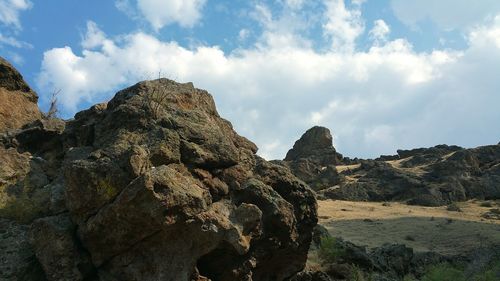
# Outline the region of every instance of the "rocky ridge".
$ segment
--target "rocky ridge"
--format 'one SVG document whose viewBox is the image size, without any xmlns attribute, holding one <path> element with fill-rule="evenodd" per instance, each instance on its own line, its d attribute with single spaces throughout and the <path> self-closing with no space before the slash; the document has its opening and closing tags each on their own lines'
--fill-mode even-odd
<svg viewBox="0 0 500 281">
<path fill-rule="evenodd" d="M 212 97 L 205 91 L 194 88 L 191 83 L 181 84 L 164 78 L 140 83 L 121 91 L 107 104 L 99 104 L 77 114 L 73 120 L 35 119 L 32 123 L 12 125 L 0 135 L 0 243 L 0 280 L 220 280 L 286 280 L 304 268 L 314 226 L 317 222 L 317 206 L 313 192 L 286 168 L 266 161 L 256 155 L 257 146 L 234 131 L 230 123 L 219 116 Z M 10 120 L 1 119 L 0 124 L 5 126 Z M 0 79 L 4 88 L 11 86 Z"/>
<path fill-rule="evenodd" d="M 457 201 L 463 201 L 471 199 L 500 199 L 500 145 L 491 145 L 468 149 L 456 146 L 440 145 L 434 147 L 409 150 L 399 150 L 397 155 L 382 156 L 373 160 L 354 159 L 343 158 L 335 149 L 325 136 L 330 134 L 327 128 L 315 127 L 305 133 L 289 152 L 284 160 L 275 162 L 289 167 L 294 174 L 312 186 L 320 198 L 326 198 L 359 201 L 403 201 L 412 204 L 431 206 L 445 205 Z"/>
</svg>

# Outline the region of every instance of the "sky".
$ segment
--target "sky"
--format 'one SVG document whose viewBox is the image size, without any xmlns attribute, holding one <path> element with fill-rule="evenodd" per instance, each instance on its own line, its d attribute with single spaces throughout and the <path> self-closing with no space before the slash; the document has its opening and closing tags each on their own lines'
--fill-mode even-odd
<svg viewBox="0 0 500 281">
<path fill-rule="evenodd" d="M 142 0 L 0 0 L 0 55 L 13 63 L 40 97 L 39 106 L 46 111 L 53 92 L 60 91 L 58 98 L 61 118 L 72 118 L 75 113 L 97 103 L 110 100 L 117 91 L 143 80 L 164 77 L 181 82 L 193 82 L 195 87 L 208 90 L 214 97 L 220 115 L 231 122 L 237 132 L 255 142 L 259 148 L 258 154 L 268 159 L 281 159 L 305 130 L 315 125 L 328 126 L 334 137 L 334 145 L 340 153 L 350 157 L 374 158 L 382 154 L 395 154 L 396 150 L 447 144 L 469 147 L 499 143 L 500 136 L 500 0 L 471 1 L 467 0 Z"/>
</svg>

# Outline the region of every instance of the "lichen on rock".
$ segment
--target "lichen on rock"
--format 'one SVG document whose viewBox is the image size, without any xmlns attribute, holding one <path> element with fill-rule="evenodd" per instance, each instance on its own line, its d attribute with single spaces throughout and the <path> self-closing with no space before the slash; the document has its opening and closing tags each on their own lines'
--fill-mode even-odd
<svg viewBox="0 0 500 281">
<path fill-rule="evenodd" d="M 219 116 L 212 98 L 206 91 L 197 89 L 190 83 L 182 84 L 166 79 L 140 82 L 119 92 L 108 103 L 96 105 L 75 115 L 73 120 L 38 120 L 0 137 L 0 157 L 6 157 L 13 165 L 20 162 L 14 173 L 6 166 L 0 170 L 0 214 L 10 228 L 21 224 L 26 248 L 18 249 L 43 271 L 41 280 L 219 280 L 285 280 L 304 268 L 313 228 L 317 222 L 317 205 L 312 191 L 285 168 L 269 163 L 256 155 L 257 146 L 234 131 L 230 123 Z M 5 205 L 13 202 L 28 207 L 30 213 L 19 216 L 11 215 Z M 10 280 L 28 280 L 18 274 L 29 267 L 27 263 L 6 277 Z M 6 196 L 6 189 L 15 192 Z"/>
</svg>

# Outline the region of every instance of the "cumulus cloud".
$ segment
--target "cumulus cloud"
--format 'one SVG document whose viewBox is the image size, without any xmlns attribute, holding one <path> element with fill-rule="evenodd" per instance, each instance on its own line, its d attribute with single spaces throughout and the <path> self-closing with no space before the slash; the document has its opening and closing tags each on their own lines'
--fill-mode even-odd
<svg viewBox="0 0 500 281">
<path fill-rule="evenodd" d="M 395 153 L 395 149 L 434 145 L 440 143 L 454 143 L 467 146 L 498 142 L 500 113 L 497 108 L 500 103 L 500 81 L 496 76 L 500 58 L 500 17 L 468 32 L 468 47 L 462 51 L 436 50 L 429 52 L 417 52 L 406 39 L 387 40 L 362 51 L 355 49 L 354 40 L 362 30 L 359 16 L 342 16 L 348 23 L 343 36 L 340 31 L 335 34 L 351 47 L 347 53 L 344 48 L 319 51 L 307 44 L 285 44 L 287 37 L 291 43 L 302 40 L 292 32 L 281 32 L 281 21 L 262 5 L 259 15 L 265 29 L 255 46 L 226 53 L 216 46 L 199 46 L 195 48 L 186 48 L 173 41 L 162 41 L 149 34 L 139 32 L 122 36 L 119 40 L 111 39 L 93 23 L 88 24 L 88 31 L 82 41 L 83 52 L 77 53 L 69 47 L 51 49 L 45 52 L 37 85 L 49 92 L 54 88 L 62 90 L 60 100 L 67 116 L 82 104 L 99 102 L 111 98 L 116 90 L 159 72 L 183 82 L 194 81 L 195 86 L 209 90 L 214 96 L 221 115 L 232 121 L 237 131 L 255 141 L 260 148 L 260 154 L 268 158 L 282 158 L 298 137 L 312 125 L 323 125 L 332 129 L 338 150 L 348 156 L 375 157 L 381 154 Z M 343 4 L 336 7 L 352 15 Z M 330 20 L 331 10 L 326 9 L 325 18 Z M 350 28 L 353 21 L 357 22 L 354 29 Z M 325 24 L 325 31 L 332 31 Z"/>
<path fill-rule="evenodd" d="M 201 12 L 207 0 L 136 0 L 137 4 L 136 8 L 140 13 L 151 25 L 155 30 L 159 30 L 165 26 L 176 23 L 183 27 L 192 27 L 199 22 L 202 16 Z M 116 0 L 115 4 L 118 9 L 133 18 L 137 18 L 139 17 L 133 5 L 130 0 Z"/>
<path fill-rule="evenodd" d="M 0 22 L 7 26 L 13 26 L 14 28 L 21 29 L 21 25 L 19 17 L 20 17 L 20 12 L 30 9 L 32 7 L 32 3 L 28 0 L 0 0 Z"/>
<path fill-rule="evenodd" d="M 484 0 L 471 2 L 470 0 L 420 0 L 416 1 L 398 0 L 392 0 L 391 5 L 395 15 L 399 20 L 408 25 L 416 28 L 420 22 L 430 20 L 437 24 L 440 28 L 448 30 L 458 29 L 463 30 L 467 30 L 478 24 L 483 23 L 484 20 L 495 15 L 500 12 L 500 1 L 494 0 Z"/>
<path fill-rule="evenodd" d="M 331 38 L 332 42 L 332 47 L 337 50 L 352 51 L 355 46 L 355 41 L 364 31 L 364 23 L 361 16 L 360 5 L 363 2 L 355 2 L 355 7 L 352 9 L 347 9 L 343 0 L 326 0 L 325 3 L 327 10 L 326 14 L 327 20 L 323 27 L 325 35 Z"/>
</svg>

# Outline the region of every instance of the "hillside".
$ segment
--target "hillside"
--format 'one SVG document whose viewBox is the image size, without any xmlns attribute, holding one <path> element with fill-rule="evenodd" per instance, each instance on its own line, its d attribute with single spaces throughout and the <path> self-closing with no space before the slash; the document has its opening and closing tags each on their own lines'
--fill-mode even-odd
<svg viewBox="0 0 500 281">
<path fill-rule="evenodd" d="M 317 193 L 320 198 L 325 198 L 356 201 L 396 201 L 425 206 L 439 206 L 472 199 L 491 200 L 500 199 L 500 145 L 491 145 L 468 149 L 456 146 L 440 145 L 434 147 L 409 150 L 398 150 L 398 155 L 388 156 L 382 156 L 374 160 L 356 159 L 351 159 L 344 157 L 336 151 L 332 144 L 332 139 L 329 129 L 322 127 L 314 127 L 309 130 L 297 141 L 284 160 L 274 162 L 290 168 L 293 173 L 311 186 Z M 322 138 L 320 142 L 310 140 Z"/>
</svg>

